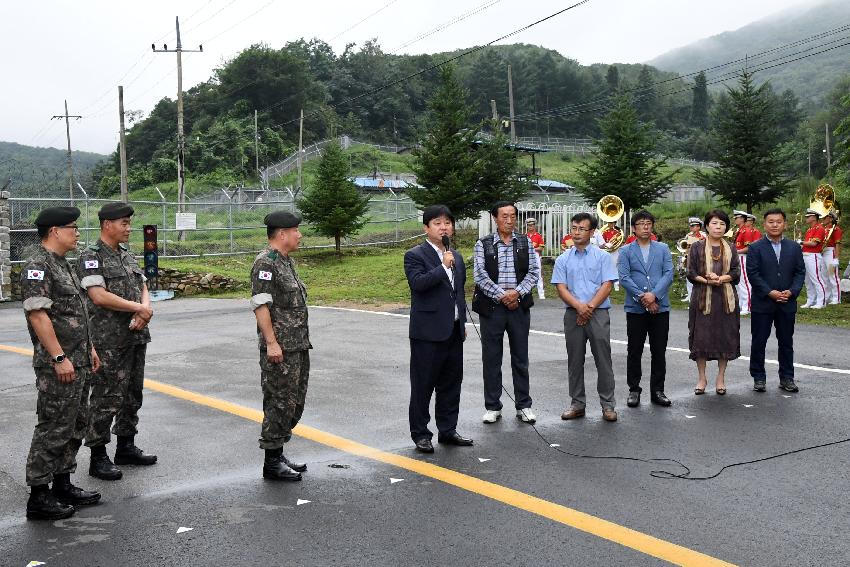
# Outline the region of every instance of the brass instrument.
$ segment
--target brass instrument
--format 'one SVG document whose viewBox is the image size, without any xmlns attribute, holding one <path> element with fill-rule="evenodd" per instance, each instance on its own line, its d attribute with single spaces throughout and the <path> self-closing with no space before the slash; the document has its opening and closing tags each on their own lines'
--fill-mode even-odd
<svg viewBox="0 0 850 567">
<path fill-rule="evenodd" d="M 809 203 L 809 208 L 817 212 L 820 218 L 826 216 L 835 205 L 835 195 L 834 188 L 828 184 L 822 184 L 817 187 L 813 200 Z"/>
<path fill-rule="evenodd" d="M 677 251 L 683 255 L 687 255 L 689 251 L 690 246 L 696 242 L 700 240 L 700 239 L 693 236 L 689 233 L 686 237 L 678 241 L 676 245 Z"/>
<path fill-rule="evenodd" d="M 599 200 L 597 204 L 597 215 L 599 219 L 607 223 L 614 223 L 622 217 L 625 211 L 624 203 L 620 198 L 615 195 L 606 195 Z M 607 244 L 606 250 L 610 252 L 616 251 L 624 244 L 625 240 L 624 231 L 620 230 L 618 234 L 611 239 Z"/>
<path fill-rule="evenodd" d="M 723 236 L 726 238 L 733 239 L 736 232 L 736 227 L 731 227 Z"/>
<path fill-rule="evenodd" d="M 794 225 L 793 230 L 793 234 L 795 242 L 800 242 L 802 235 L 801 229 L 800 227 L 802 223 L 802 214 L 798 212 L 795 215 Z"/>
</svg>

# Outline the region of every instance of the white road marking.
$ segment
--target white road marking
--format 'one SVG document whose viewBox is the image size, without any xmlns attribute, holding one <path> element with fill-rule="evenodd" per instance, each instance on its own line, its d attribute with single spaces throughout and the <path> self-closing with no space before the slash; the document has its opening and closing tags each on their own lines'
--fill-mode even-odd
<svg viewBox="0 0 850 567">
<path fill-rule="evenodd" d="M 391 313 L 389 312 L 327 306 L 315 306 L 311 305 L 309 309 L 323 309 L 380 315 L 402 318 L 409 318 L 408 314 Z M 850 369 L 832 368 L 818 366 L 799 363 L 793 363 L 795 368 L 846 375 L 850 376 Z M 545 336 L 549 336 L 563 338 L 565 334 L 561 333 L 533 330 L 529 333 Z M 684 348 L 667 346 L 667 350 L 686 354 L 690 354 L 689 350 Z M 627 345 L 627 341 L 616 339 L 610 339 L 611 344 Z M 765 359 L 765 364 L 778 365 L 778 360 L 772 359 Z M 735 360 L 745 361 L 749 361 L 751 357 L 742 356 Z M 472 322 L 467 322 L 467 326 L 472 326 Z"/>
<path fill-rule="evenodd" d="M 312 502 L 310 500 L 298 499 L 297 498 L 296 506 L 298 506 Z"/>
<path fill-rule="evenodd" d="M 752 404 L 743 404 L 743 407 L 748 408 L 754 407 L 754 405 Z"/>
<path fill-rule="evenodd" d="M 478 458 L 479 462 L 483 463 L 488 461 L 492 459 L 488 458 L 480 458 L 480 457 Z"/>
<path fill-rule="evenodd" d="M 28 563 L 26 567 L 35 567 L 43 565 L 46 565 L 46 563 L 39 561 L 32 561 Z"/>
<path fill-rule="evenodd" d="M 686 415 L 684 416 L 688 419 L 692 419 L 698 417 L 694 415 Z"/>
<path fill-rule="evenodd" d="M 390 481 L 390 483 L 393 484 L 403 481 L 405 479 L 399 478 L 392 478 L 391 476 Z"/>
<path fill-rule="evenodd" d="M 176 532 L 178 534 L 187 532 L 190 531 L 191 531 L 195 528 L 187 527 L 181 527 L 183 526 L 179 527 L 178 528 Z"/>
<path fill-rule="evenodd" d="M 783 398 L 790 398 L 793 396 L 787 395 L 783 395 Z"/>
<path fill-rule="evenodd" d="M 551 443 L 550 446 L 551 447 L 555 448 L 560 447 L 560 444 L 555 443 Z"/>
</svg>

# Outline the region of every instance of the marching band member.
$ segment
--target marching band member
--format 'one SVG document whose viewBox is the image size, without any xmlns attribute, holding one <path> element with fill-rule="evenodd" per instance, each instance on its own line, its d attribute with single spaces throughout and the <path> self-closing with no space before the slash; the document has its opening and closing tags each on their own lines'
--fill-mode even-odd
<svg viewBox="0 0 850 567">
<path fill-rule="evenodd" d="M 613 265 L 616 269 L 619 256 L 619 247 L 611 251 L 612 242 L 615 237 L 622 235 L 621 229 L 617 226 L 615 222 L 608 222 L 601 234 L 603 238 L 604 242 L 602 249 L 608 252 L 611 258 Z M 614 282 L 614 290 L 619 292 L 619 280 Z"/>
<path fill-rule="evenodd" d="M 826 232 L 823 226 L 819 222 L 819 212 L 809 207 L 805 213 L 805 220 L 809 227 L 801 243 L 806 269 L 806 280 L 807 302 L 800 307 L 819 309 L 824 308 L 826 293 L 824 283 L 824 275 L 822 254 Z"/>
<path fill-rule="evenodd" d="M 751 305 L 751 290 L 749 280 L 746 274 L 746 255 L 748 246 L 757 239 L 752 237 L 751 229 L 747 225 L 749 214 L 740 210 L 733 210 L 733 218 L 737 228 L 734 237 L 734 241 L 740 262 L 741 272 L 740 279 L 737 286 L 738 297 L 740 305 L 740 315 L 746 315 L 750 313 Z"/>
<path fill-rule="evenodd" d="M 537 223 L 535 218 L 529 218 L 526 222 L 526 234 L 530 241 L 536 253 L 538 264 L 540 268 L 540 272 L 542 275 L 542 254 L 544 247 L 544 238 L 537 230 Z M 544 283 L 544 279 L 542 276 L 538 278 L 537 285 L 538 295 L 540 299 L 545 299 Z"/>
<path fill-rule="evenodd" d="M 841 303 L 841 294 L 839 276 L 839 267 L 840 245 L 843 234 L 841 229 L 838 225 L 838 214 L 833 210 L 823 219 L 826 236 L 825 244 L 822 256 L 824 265 L 827 271 L 826 284 L 826 302 L 831 305 Z"/>
<path fill-rule="evenodd" d="M 697 217 L 689 217 L 689 231 L 684 239 L 688 241 L 689 246 L 697 241 L 705 240 L 706 236 L 705 232 L 702 230 L 703 226 L 702 220 Z M 693 284 L 690 280 L 686 279 L 686 284 L 687 294 L 685 301 L 689 302 L 693 291 Z M 685 255 L 683 261 L 685 262 L 685 266 L 687 269 L 687 255 Z"/>
</svg>

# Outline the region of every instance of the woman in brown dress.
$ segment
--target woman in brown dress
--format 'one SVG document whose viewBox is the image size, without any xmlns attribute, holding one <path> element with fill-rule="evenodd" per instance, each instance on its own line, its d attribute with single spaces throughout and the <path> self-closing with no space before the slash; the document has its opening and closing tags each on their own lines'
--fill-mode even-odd
<svg viewBox="0 0 850 567">
<path fill-rule="evenodd" d="M 740 356 L 740 315 L 735 287 L 740 277 L 740 264 L 735 246 L 730 244 L 723 237 L 729 225 L 729 217 L 725 212 L 716 209 L 709 212 L 704 219 L 708 238 L 691 245 L 688 255 L 688 279 L 694 285 L 689 308 L 689 336 L 690 358 L 696 361 L 699 375 L 695 395 L 703 394 L 707 386 L 706 363 L 710 360 L 718 360 L 718 373 L 716 379 L 716 393 L 722 395 L 726 393 L 725 372 L 729 360 L 734 360 Z"/>
</svg>

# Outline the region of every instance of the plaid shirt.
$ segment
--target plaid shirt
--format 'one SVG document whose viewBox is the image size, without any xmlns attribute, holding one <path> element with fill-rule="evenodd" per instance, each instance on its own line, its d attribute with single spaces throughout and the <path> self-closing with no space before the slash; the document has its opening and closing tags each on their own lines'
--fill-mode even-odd
<svg viewBox="0 0 850 567">
<path fill-rule="evenodd" d="M 505 244 L 497 233 L 492 236 L 497 253 L 499 274 L 497 283 L 490 279 L 485 267 L 484 249 L 480 240 L 476 242 L 474 249 L 473 263 L 474 267 L 473 271 L 474 281 L 484 294 L 494 300 L 499 301 L 505 294 L 507 290 L 516 289 L 522 297 L 527 294 L 535 287 L 540 274 L 540 265 L 532 255 L 534 249 L 532 244 L 528 242 L 529 254 L 529 261 L 528 272 L 522 282 L 517 286 L 513 249 L 513 241 L 519 238 L 527 238 L 527 236 L 513 233 L 511 243 Z"/>
</svg>

